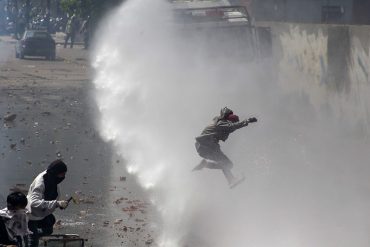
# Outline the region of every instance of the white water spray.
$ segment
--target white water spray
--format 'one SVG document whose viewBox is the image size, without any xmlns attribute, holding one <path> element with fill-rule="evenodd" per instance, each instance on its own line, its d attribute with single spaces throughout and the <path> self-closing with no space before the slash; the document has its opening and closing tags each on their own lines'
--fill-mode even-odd
<svg viewBox="0 0 370 247">
<path fill-rule="evenodd" d="M 158 0 L 134 0 L 125 2 L 104 25 L 104 30 L 97 42 L 94 65 L 97 72 L 95 80 L 97 102 L 101 112 L 100 129 L 103 137 L 114 142 L 118 153 L 125 157 L 128 171 L 135 174 L 144 188 L 151 189 L 154 202 L 162 217 L 161 237 L 155 241 L 162 247 L 205 246 L 219 247 L 272 246 L 280 247 L 315 246 L 366 246 L 365 230 L 370 228 L 359 219 L 365 215 L 350 216 L 354 208 L 361 212 L 370 201 L 368 197 L 354 193 L 355 180 L 364 178 L 346 166 L 347 161 L 337 152 L 349 151 L 348 157 L 355 157 L 360 161 L 366 160 L 363 150 L 354 150 L 352 144 L 334 144 L 342 139 L 337 136 L 337 131 L 330 132 L 315 118 L 316 114 L 302 95 L 288 98 L 271 79 L 269 73 L 265 73 L 266 65 L 252 65 L 235 55 L 235 41 L 233 36 L 215 35 L 211 40 L 204 34 L 188 32 L 184 34 L 172 24 L 171 9 L 168 3 Z M 200 160 L 194 148 L 194 139 L 219 111 L 224 106 L 228 106 L 242 117 L 257 116 L 260 120 L 257 124 L 238 131 L 232 135 L 222 148 L 234 162 L 236 172 L 244 171 L 248 180 L 235 190 L 229 190 L 220 171 L 205 171 L 194 173 L 189 172 Z M 361 205 L 353 205 L 341 200 L 355 200 L 361 199 Z M 365 169 L 359 162 L 355 169 Z"/>
</svg>

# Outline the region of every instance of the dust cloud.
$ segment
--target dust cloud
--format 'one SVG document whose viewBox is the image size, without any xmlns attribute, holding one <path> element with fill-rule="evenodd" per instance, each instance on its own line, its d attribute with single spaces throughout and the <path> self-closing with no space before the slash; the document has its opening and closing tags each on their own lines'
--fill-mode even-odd
<svg viewBox="0 0 370 247">
<path fill-rule="evenodd" d="M 161 216 L 160 235 L 156 242 L 163 247 L 218 247 L 233 246 L 274 247 L 320 246 L 324 247 L 369 246 L 370 217 L 368 210 L 370 204 L 368 175 L 369 145 L 367 139 L 354 134 L 343 121 L 321 109 L 315 108 L 308 91 L 293 91 L 286 87 L 290 83 L 281 83 L 278 68 L 273 60 L 255 62 L 247 56 L 241 56 L 242 48 L 240 40 L 234 35 L 217 29 L 201 31 L 176 24 L 169 3 L 158 0 L 128 0 L 102 24 L 101 33 L 94 48 L 95 86 L 95 97 L 100 110 L 99 126 L 101 134 L 105 139 L 113 142 L 117 153 L 126 159 L 128 171 L 136 175 L 141 185 L 152 193 L 151 199 Z M 227 142 L 220 145 L 234 163 L 235 174 L 246 174 L 246 182 L 230 191 L 221 172 L 212 170 L 190 171 L 200 160 L 194 148 L 194 139 L 219 111 L 223 106 L 228 106 L 242 118 L 257 117 L 259 122 L 233 133 Z M 295 75 L 300 72 L 290 68 Z"/>
</svg>

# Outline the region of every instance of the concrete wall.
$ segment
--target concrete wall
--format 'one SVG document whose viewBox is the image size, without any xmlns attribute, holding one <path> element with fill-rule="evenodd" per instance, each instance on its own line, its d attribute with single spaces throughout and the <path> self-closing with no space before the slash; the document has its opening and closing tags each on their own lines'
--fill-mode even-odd
<svg viewBox="0 0 370 247">
<path fill-rule="evenodd" d="M 353 1 L 351 0 L 283 0 L 257 0 L 252 2 L 252 9 L 253 15 L 257 21 L 282 21 L 291 22 L 314 23 L 322 23 L 322 6 L 328 5 L 331 6 L 342 6 L 344 10 L 343 16 L 334 23 L 352 23 Z"/>
<path fill-rule="evenodd" d="M 353 24 L 365 24 L 370 25 L 370 14 L 369 16 L 370 10 L 370 1 L 368 0 L 354 0 L 353 5 Z"/>
<path fill-rule="evenodd" d="M 344 118 L 351 123 L 350 128 L 362 134 L 366 133 L 370 135 L 370 26 L 353 26 L 294 24 L 275 24 L 267 25 L 271 28 L 273 61 L 276 67 L 277 79 L 278 83 L 288 94 L 303 95 L 308 98 L 311 105 L 323 115 L 335 115 L 339 121 Z"/>
</svg>

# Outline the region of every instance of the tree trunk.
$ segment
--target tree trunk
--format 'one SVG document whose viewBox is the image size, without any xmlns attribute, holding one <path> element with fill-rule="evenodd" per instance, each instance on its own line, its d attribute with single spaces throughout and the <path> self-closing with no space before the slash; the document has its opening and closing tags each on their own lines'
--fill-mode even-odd
<svg viewBox="0 0 370 247">
<path fill-rule="evenodd" d="M 47 30 L 49 33 L 50 31 L 50 25 L 51 9 L 51 0 L 46 0 L 46 9 L 45 13 L 46 11 L 45 19 Z"/>
<path fill-rule="evenodd" d="M 30 19 L 31 2 L 31 0 L 26 0 L 25 18 L 25 21 L 26 27 L 29 27 Z"/>
</svg>

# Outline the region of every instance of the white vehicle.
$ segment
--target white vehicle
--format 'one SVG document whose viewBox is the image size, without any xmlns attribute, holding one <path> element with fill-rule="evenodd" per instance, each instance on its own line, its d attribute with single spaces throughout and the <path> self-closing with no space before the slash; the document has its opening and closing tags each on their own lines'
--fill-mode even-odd
<svg viewBox="0 0 370 247">
<path fill-rule="evenodd" d="M 231 55 L 234 57 L 240 57 L 244 60 L 251 61 L 261 57 L 261 54 L 271 49 L 271 36 L 269 31 L 265 28 L 255 27 L 251 17 L 246 7 L 242 6 L 231 5 L 229 1 L 225 0 L 221 0 L 195 1 L 172 1 L 175 21 L 179 28 L 183 30 L 189 30 L 184 37 L 193 35 L 195 40 L 196 38 L 206 40 L 208 49 L 215 48 L 211 52 L 216 53 L 220 52 L 224 55 Z"/>
<path fill-rule="evenodd" d="M 251 26 L 251 19 L 249 14 L 245 6 L 237 6 L 231 5 L 228 1 L 224 0 L 217 1 L 174 1 L 173 6 L 176 14 L 176 18 L 180 21 L 183 21 L 184 24 L 189 23 L 196 23 L 213 26 L 227 26 L 231 24 L 236 22 L 240 24 L 240 25 Z"/>
</svg>

